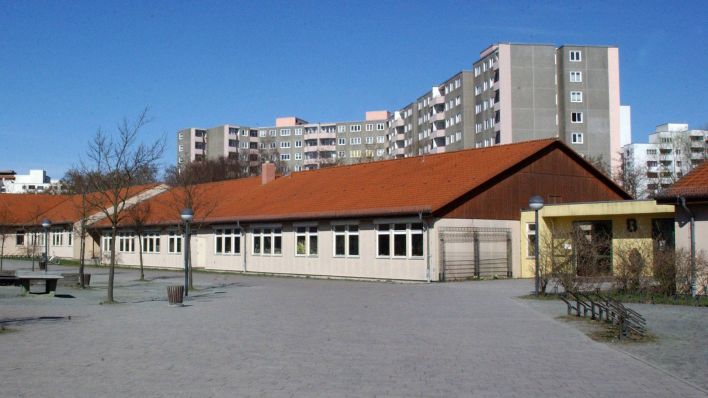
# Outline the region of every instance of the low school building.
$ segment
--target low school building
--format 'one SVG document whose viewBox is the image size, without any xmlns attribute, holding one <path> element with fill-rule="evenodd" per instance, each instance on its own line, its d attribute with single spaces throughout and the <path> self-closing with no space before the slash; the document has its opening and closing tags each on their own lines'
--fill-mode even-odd
<svg viewBox="0 0 708 398">
<path fill-rule="evenodd" d="M 428 281 L 454 280 L 487 275 L 524 277 L 521 263 L 519 218 L 531 195 L 543 195 L 547 203 L 620 200 L 630 196 L 564 144 L 556 140 L 539 140 L 522 143 L 300 172 L 276 178 L 273 165 L 266 164 L 260 177 L 233 180 L 173 189 L 142 202 L 144 216 L 138 225 L 125 219 L 116 238 L 116 257 L 121 265 L 138 265 L 142 246 L 143 264 L 148 267 L 183 268 L 183 232 L 179 211 L 189 202 L 195 211 L 190 241 L 192 267 L 213 270 L 351 278 Z M 102 258 L 109 258 L 110 231 L 104 221 L 92 225 L 92 235 L 101 242 Z"/>
</svg>

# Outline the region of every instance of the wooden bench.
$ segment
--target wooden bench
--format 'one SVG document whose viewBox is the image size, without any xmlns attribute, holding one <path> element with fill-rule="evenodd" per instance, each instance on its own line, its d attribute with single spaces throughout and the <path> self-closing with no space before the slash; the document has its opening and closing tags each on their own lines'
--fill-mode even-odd
<svg viewBox="0 0 708 398">
<path fill-rule="evenodd" d="M 43 272 L 23 272 L 21 273 L 16 273 L 15 277 L 19 280 L 21 287 L 22 285 L 24 293 L 29 293 L 32 280 L 33 281 L 45 281 L 45 294 L 52 293 L 56 291 L 57 283 L 58 280 L 64 278 L 60 275 L 50 274 Z"/>
</svg>

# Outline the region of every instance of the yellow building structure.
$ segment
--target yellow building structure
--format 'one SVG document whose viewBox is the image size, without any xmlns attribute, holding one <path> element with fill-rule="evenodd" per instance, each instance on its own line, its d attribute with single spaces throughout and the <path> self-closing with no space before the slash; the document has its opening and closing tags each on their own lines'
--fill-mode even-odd
<svg viewBox="0 0 708 398">
<path fill-rule="evenodd" d="M 539 253 L 542 264 L 553 256 L 571 261 L 575 270 L 579 276 L 608 276 L 615 273 L 622 258 L 627 258 L 630 252 L 640 253 L 647 265 L 651 264 L 656 251 L 674 247 L 674 205 L 657 204 L 655 200 L 626 200 L 618 201 L 560 204 L 546 204 L 539 212 L 539 229 L 535 225 L 535 212 L 531 210 L 522 210 L 520 219 L 521 235 L 520 249 L 521 277 L 532 278 L 535 272 L 535 240 L 539 238 Z"/>
</svg>

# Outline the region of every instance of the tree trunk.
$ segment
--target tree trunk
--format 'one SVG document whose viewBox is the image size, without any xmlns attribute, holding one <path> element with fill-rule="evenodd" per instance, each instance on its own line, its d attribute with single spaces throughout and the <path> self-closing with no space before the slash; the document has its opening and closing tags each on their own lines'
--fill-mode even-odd
<svg viewBox="0 0 708 398">
<path fill-rule="evenodd" d="M 189 291 L 194 289 L 193 284 L 192 262 L 192 254 L 193 252 L 191 244 L 191 229 L 189 235 L 188 233 L 187 239 L 189 239 L 189 245 L 188 262 L 188 287 Z"/>
<path fill-rule="evenodd" d="M 84 279 L 85 254 L 85 223 L 82 221 L 80 233 L 80 260 L 79 271 L 80 285 L 82 289 L 85 288 Z"/>
<path fill-rule="evenodd" d="M 143 257 L 142 236 L 141 234 L 137 234 L 138 239 L 139 253 L 140 274 L 140 281 L 144 281 Z"/>
<path fill-rule="evenodd" d="M 4 250 L 5 236 L 6 235 L 3 235 L 1 241 L 2 241 L 0 245 L 0 271 L 2 271 L 3 267 Z"/>
<path fill-rule="evenodd" d="M 116 256 L 116 248 L 117 230 L 116 226 L 112 226 L 111 243 L 110 245 L 111 249 L 109 273 L 108 285 L 106 303 L 112 303 L 114 302 L 113 298 L 114 276 Z"/>
</svg>

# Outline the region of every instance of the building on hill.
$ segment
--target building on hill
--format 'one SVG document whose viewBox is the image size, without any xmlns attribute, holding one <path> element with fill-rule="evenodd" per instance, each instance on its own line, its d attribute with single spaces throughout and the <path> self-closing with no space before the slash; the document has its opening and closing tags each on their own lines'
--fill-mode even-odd
<svg viewBox="0 0 708 398">
<path fill-rule="evenodd" d="M 540 194 L 550 203 L 629 199 L 625 192 L 559 140 L 549 139 L 438 154 L 327 168 L 276 177 L 273 164 L 264 164 L 262 176 L 198 185 L 191 193 L 199 200 L 195 203 L 194 232 L 191 238 L 192 264 L 197 269 L 335 277 L 430 281 L 452 280 L 477 275 L 521 276 L 518 242 L 520 238 L 519 217 L 530 196 Z M 144 222 L 143 255 L 145 266 L 176 268 L 183 267 L 181 224 L 179 214 L 186 192 L 176 188 L 145 201 L 151 212 Z M 122 265 L 138 264 L 135 240 L 135 226 L 125 219 L 119 237 L 117 257 Z M 466 239 L 478 241 L 478 254 L 471 264 L 460 264 L 454 256 L 459 242 Z M 108 225 L 103 220 L 92 225 L 93 240 L 100 241 L 104 258 L 109 247 Z"/>
<path fill-rule="evenodd" d="M 620 143 L 631 131 L 628 108 L 620 109 L 618 47 L 611 46 L 563 45 L 499 43 L 485 48 L 469 70 L 463 70 L 439 83 L 398 110 L 367 112 L 365 120 L 352 122 L 310 123 L 294 117 L 277 119 L 275 126 L 263 127 L 224 125 L 209 129 L 191 128 L 178 131 L 177 160 L 179 165 L 222 156 L 241 159 L 253 167 L 263 161 L 279 162 L 281 169 L 291 171 L 309 170 L 334 163 L 341 164 L 446 152 L 470 148 L 478 148 L 545 138 L 557 138 L 584 156 L 602 159 L 613 167 L 617 166 Z"/>
</svg>

